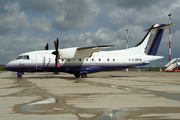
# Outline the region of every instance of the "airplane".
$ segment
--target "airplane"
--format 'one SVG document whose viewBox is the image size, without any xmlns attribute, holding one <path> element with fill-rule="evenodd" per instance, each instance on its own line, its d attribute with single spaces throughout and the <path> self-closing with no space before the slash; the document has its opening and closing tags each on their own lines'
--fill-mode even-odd
<svg viewBox="0 0 180 120">
<path fill-rule="evenodd" d="M 143 40 L 134 47 L 126 49 L 119 50 L 105 51 L 100 51 L 104 48 L 113 47 L 113 45 L 105 45 L 85 47 L 74 47 L 62 49 L 58 49 L 59 44 L 59 40 L 54 41 L 55 50 L 48 50 L 48 42 L 44 49 L 46 50 L 34 51 L 28 52 L 20 54 L 17 58 L 13 59 L 12 61 L 5 65 L 4 69 L 9 71 L 13 71 L 17 72 L 17 79 L 21 79 L 25 72 L 63 72 L 73 74 L 77 78 L 81 77 L 86 78 L 88 74 L 103 71 L 110 71 L 127 68 L 138 65 L 143 64 L 149 63 L 149 62 L 163 58 L 163 56 L 156 56 L 162 37 L 164 29 L 174 26 L 172 22 L 171 24 L 158 24 L 152 25 L 152 27 L 145 31 L 148 31 Z"/>
</svg>

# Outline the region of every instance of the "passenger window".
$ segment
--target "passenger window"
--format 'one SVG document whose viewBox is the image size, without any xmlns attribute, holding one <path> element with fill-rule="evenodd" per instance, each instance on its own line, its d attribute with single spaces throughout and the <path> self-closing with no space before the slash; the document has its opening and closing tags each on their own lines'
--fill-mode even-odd
<svg viewBox="0 0 180 120">
<path fill-rule="evenodd" d="M 88 61 L 88 58 L 86 58 L 86 61 Z"/>
<path fill-rule="evenodd" d="M 100 61 L 101 61 L 100 57 L 99 60 Z"/>
<path fill-rule="evenodd" d="M 115 61 L 115 59 L 112 60 Z"/>
<path fill-rule="evenodd" d="M 109 61 L 109 58 L 106 60 Z"/>
<path fill-rule="evenodd" d="M 94 61 L 93 57 L 92 60 L 93 61 Z"/>
</svg>

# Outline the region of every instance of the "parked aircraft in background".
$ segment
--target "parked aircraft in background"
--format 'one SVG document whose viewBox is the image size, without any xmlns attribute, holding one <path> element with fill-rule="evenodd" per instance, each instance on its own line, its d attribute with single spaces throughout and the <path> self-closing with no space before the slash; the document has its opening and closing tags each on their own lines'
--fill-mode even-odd
<svg viewBox="0 0 180 120">
<path fill-rule="evenodd" d="M 113 47 L 113 45 L 106 45 L 86 47 L 75 47 L 63 49 L 58 49 L 58 43 L 59 45 L 58 39 L 54 42 L 55 50 L 48 50 L 48 44 L 46 45 L 45 50 L 28 52 L 21 54 L 6 65 L 4 69 L 17 72 L 17 77 L 21 79 L 23 74 L 24 76 L 24 72 L 63 72 L 67 73 L 74 74 L 76 78 L 83 77 L 81 78 L 86 78 L 87 74 L 102 71 L 107 71 L 132 67 L 133 66 L 149 62 L 163 58 L 163 56 L 155 56 L 158 50 L 159 45 L 164 31 L 164 29 L 174 26 L 174 24 L 156 24 L 151 27 L 141 42 L 134 47 L 127 49 L 121 50 L 105 51 L 101 51 L 101 49 L 109 47 Z"/>
</svg>

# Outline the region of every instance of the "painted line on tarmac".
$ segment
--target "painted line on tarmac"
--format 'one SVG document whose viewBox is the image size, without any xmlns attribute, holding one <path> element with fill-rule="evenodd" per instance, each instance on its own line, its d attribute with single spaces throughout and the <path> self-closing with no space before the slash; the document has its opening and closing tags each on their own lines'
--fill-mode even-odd
<svg viewBox="0 0 180 120">
<path fill-rule="evenodd" d="M 0 86 L 15 86 L 20 85 L 22 84 L 0 84 Z"/>
<path fill-rule="evenodd" d="M 135 84 L 140 83 L 148 83 L 163 84 L 180 84 L 180 82 L 150 82 L 146 81 L 148 82 L 98 82 L 94 84 L 134 84 L 137 83 Z M 68 84 L 66 85 L 71 84 L 78 84 L 76 85 L 81 84 L 91 84 L 91 82 L 86 82 L 82 83 L 34 83 L 34 85 L 61 85 L 61 84 L 63 85 Z M 0 84 L 0 86 L 14 86 L 21 85 L 23 84 Z"/>
<path fill-rule="evenodd" d="M 34 83 L 34 85 L 56 85 L 59 84 L 57 85 L 62 84 L 90 84 L 88 83 Z M 0 84 L 0 86 L 13 86 L 22 85 L 24 84 Z"/>
<path fill-rule="evenodd" d="M 131 83 L 129 84 L 140 83 L 149 83 L 162 84 L 180 84 L 180 82 L 150 82 L 146 81 L 148 82 L 145 81 L 143 82 L 106 82 L 102 83 L 104 82 L 99 82 L 99 84 L 117 84 L 117 83 L 122 84 L 126 84 L 129 83 L 127 84 Z"/>
</svg>

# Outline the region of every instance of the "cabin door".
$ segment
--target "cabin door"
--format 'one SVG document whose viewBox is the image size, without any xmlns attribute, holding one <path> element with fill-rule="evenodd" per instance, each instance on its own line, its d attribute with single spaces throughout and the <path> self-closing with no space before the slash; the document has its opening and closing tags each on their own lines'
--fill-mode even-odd
<svg viewBox="0 0 180 120">
<path fill-rule="evenodd" d="M 36 69 L 43 69 L 43 55 L 41 54 L 36 54 Z"/>
</svg>

